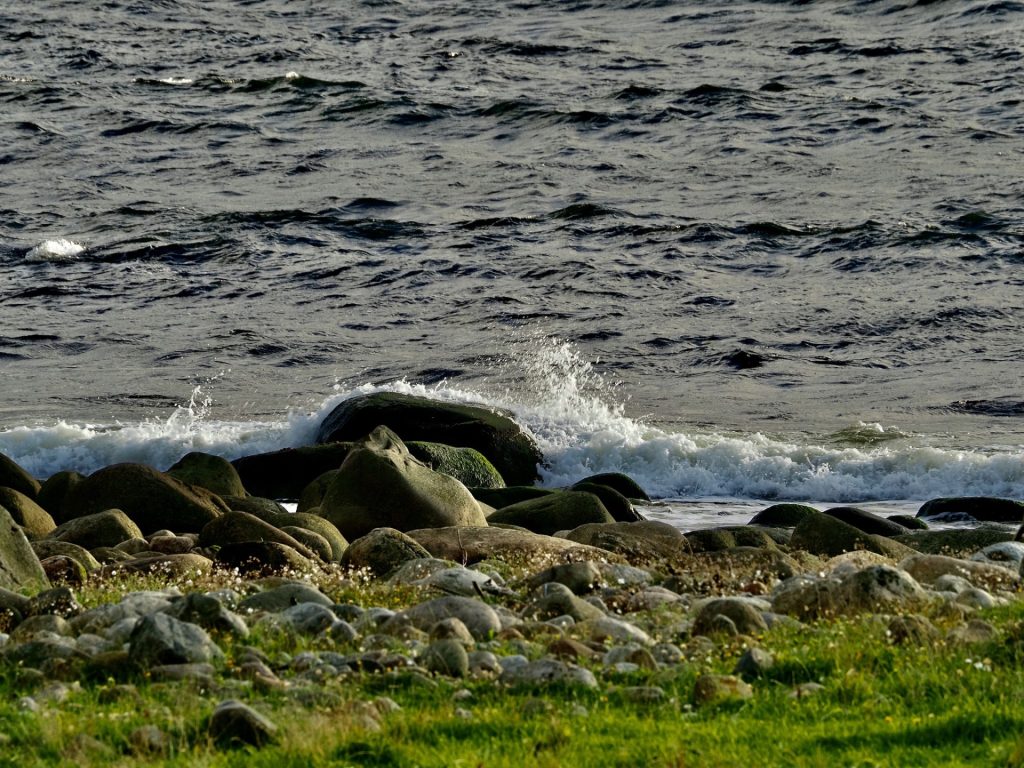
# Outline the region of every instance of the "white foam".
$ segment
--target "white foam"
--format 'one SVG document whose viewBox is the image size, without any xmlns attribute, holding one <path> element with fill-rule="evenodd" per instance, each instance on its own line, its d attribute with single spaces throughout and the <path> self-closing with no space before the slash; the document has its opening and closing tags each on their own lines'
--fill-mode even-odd
<svg viewBox="0 0 1024 768">
<path fill-rule="evenodd" d="M 85 250 L 84 246 L 64 238 L 43 241 L 26 253 L 26 261 L 66 262 L 72 261 Z"/>
<path fill-rule="evenodd" d="M 983 495 L 1024 498 L 1024 451 L 1019 449 L 959 450 L 929 446 L 918 436 L 908 435 L 878 444 L 839 446 L 830 437 L 781 439 L 760 434 L 730 435 L 698 430 L 668 431 L 628 417 L 613 397 L 616 393 L 570 345 L 545 339 L 515 342 L 513 352 L 494 369 L 497 381 L 517 380 L 515 389 L 483 385 L 470 389 L 443 382 L 429 386 L 402 381 L 337 388 L 314 412 L 293 410 L 272 421 L 218 421 L 200 387 L 168 419 L 102 426 L 61 422 L 51 426 L 14 428 L 0 433 L 0 450 L 40 478 L 66 468 L 86 473 L 119 461 L 139 461 L 165 469 L 189 451 L 202 451 L 229 458 L 312 443 L 321 420 L 346 398 L 377 391 L 395 391 L 455 402 L 474 402 L 509 410 L 539 444 L 547 461 L 541 471 L 544 486 L 564 486 L 595 473 L 617 471 L 632 475 L 653 497 L 672 500 L 719 499 L 817 501 L 823 503 L 859 503 L 890 500 L 923 500 L 940 496 Z M 855 425 L 856 431 L 880 432 L 871 425 Z"/>
</svg>

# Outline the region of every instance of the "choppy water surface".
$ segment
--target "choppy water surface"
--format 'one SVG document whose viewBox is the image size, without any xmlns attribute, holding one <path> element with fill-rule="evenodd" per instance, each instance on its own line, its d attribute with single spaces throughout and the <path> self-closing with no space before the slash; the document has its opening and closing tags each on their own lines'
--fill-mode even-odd
<svg viewBox="0 0 1024 768">
<path fill-rule="evenodd" d="M 1024 349 L 1021 267 L 1024 262 L 1024 120 L 1021 105 L 1024 5 L 1012 2 L 599 2 L 549 3 L 403 2 L 277 2 L 38 3 L 0 9 L 0 426 L 0 448 L 40 473 L 136 458 L 168 464 L 191 447 L 231 455 L 301 443 L 329 400 L 373 384 L 511 406 L 546 447 L 551 485 L 606 467 L 633 471 L 665 498 L 903 500 L 966 492 L 1024 496 L 1024 402 L 1019 371 Z"/>
</svg>

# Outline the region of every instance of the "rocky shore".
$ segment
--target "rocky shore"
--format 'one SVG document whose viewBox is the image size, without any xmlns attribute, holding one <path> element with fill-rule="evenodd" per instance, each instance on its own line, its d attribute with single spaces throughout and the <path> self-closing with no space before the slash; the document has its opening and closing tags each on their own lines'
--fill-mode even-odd
<svg viewBox="0 0 1024 768">
<path fill-rule="evenodd" d="M 264 696 L 343 689 L 347 680 L 400 677 L 429 687 L 438 681 L 487 681 L 514 690 L 612 689 L 636 702 L 664 702 L 668 689 L 655 684 L 622 687 L 621 680 L 638 671 L 672 675 L 724 643 L 745 648 L 730 674 L 697 674 L 685 707 L 750 698 L 774 657 L 763 647 L 773 631 L 840 617 L 875 615 L 895 643 L 969 646 L 991 642 L 997 630 L 977 613 L 1019 600 L 1024 547 L 1004 524 L 1020 522 L 1024 508 L 1016 499 L 933 499 L 916 518 L 886 519 L 851 506 L 822 510 L 799 504 L 772 505 L 743 526 L 687 532 L 643 518 L 633 506 L 648 500 L 640 487 L 623 475 L 596 475 L 561 491 L 533 487 L 540 451 L 506 414 L 380 393 L 344 402 L 322 425 L 319 445 L 228 461 L 192 453 L 165 471 L 131 463 L 111 466 L 85 477 L 64 471 L 41 482 L 0 456 L 0 668 L 25 691 L 19 705 L 30 711 L 60 704 L 73 690 L 104 685 L 128 697 L 138 682 L 200 686 L 219 700 L 198 731 L 214 745 L 259 747 L 275 742 L 279 726 L 259 711 Z M 387 696 L 352 704 L 354 717 L 377 730 L 398 705 Z M 133 731 L 133 750 L 160 753 L 181 737 L 154 726 Z M 981 523 L 972 529 L 928 530 L 923 517 L 969 515 Z M 811 696 L 820 684 L 805 680 L 791 685 L 793 696 Z M 288 653 L 289 639 L 303 638 L 303 650 Z M 297 512 L 287 512 L 280 501 L 296 500 Z"/>
</svg>

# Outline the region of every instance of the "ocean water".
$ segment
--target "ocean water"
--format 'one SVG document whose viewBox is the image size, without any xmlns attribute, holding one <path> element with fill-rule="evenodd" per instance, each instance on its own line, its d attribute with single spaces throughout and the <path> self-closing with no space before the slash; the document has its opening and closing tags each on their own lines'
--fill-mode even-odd
<svg viewBox="0 0 1024 768">
<path fill-rule="evenodd" d="M 545 449 L 544 483 L 555 487 L 597 471 L 629 471 L 665 504 L 648 513 L 687 526 L 742 520 L 771 500 L 864 504 L 882 511 L 914 511 L 923 499 L 958 493 L 1024 497 L 1024 279 L 1024 108 L 1024 4 L 1013 2 L 670 2 L 666 0 L 476 3 L 469 0 L 369 0 L 362 2 L 112 2 L 99 5 L 56 1 L 0 7 L 0 448 L 38 476 L 129 460 L 166 467 L 190 449 L 233 457 L 309 442 L 320 419 L 341 399 L 360 392 L 392 389 L 509 408 Z"/>
</svg>

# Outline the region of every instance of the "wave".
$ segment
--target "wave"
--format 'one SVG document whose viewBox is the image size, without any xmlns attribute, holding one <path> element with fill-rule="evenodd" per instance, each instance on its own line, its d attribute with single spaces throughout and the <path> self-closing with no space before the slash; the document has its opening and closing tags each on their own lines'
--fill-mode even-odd
<svg viewBox="0 0 1024 768">
<path fill-rule="evenodd" d="M 62 262 L 73 261 L 85 250 L 84 246 L 65 238 L 58 238 L 41 242 L 26 253 L 25 261 L 48 262 Z"/>
<path fill-rule="evenodd" d="M 761 434 L 730 434 L 692 429 L 672 430 L 626 414 L 619 386 L 598 374 L 573 345 L 557 339 L 523 336 L 513 341 L 506 352 L 491 359 L 492 380 L 464 387 L 433 370 L 418 381 L 402 380 L 353 386 L 339 383 L 314 411 L 293 409 L 277 420 L 244 422 L 213 419 L 211 399 L 198 386 L 168 419 L 102 426 L 61 423 L 38 427 L 18 427 L 0 432 L 0 450 L 40 478 L 67 468 L 87 473 L 117 461 L 138 461 L 165 469 L 189 451 L 203 451 L 228 458 L 311 444 L 320 421 L 341 401 L 361 394 L 390 391 L 506 409 L 534 436 L 543 451 L 542 484 L 551 487 L 567 486 L 590 474 L 613 471 L 629 473 L 655 498 L 675 500 L 720 498 L 758 500 L 795 500 L 837 503 L 924 499 L 956 495 L 987 495 L 1024 498 L 1024 450 L 956 450 L 927 445 L 920 436 L 875 424 L 858 424 L 825 437 L 780 438 Z"/>
</svg>

